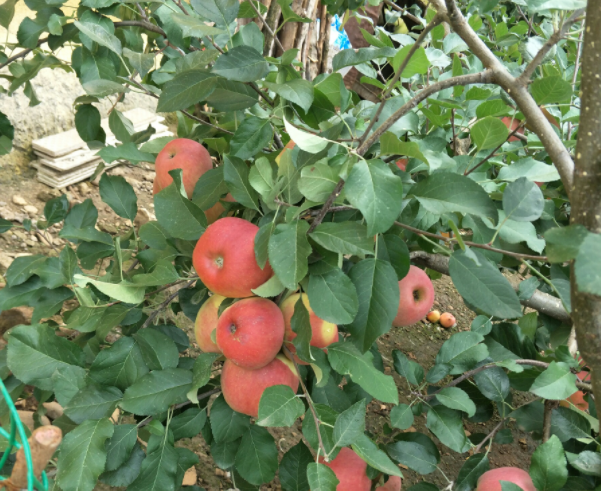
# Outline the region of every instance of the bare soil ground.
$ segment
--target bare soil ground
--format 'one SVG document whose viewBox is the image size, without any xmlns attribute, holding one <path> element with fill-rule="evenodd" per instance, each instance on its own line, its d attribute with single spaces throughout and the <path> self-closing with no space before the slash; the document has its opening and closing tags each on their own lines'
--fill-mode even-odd
<svg viewBox="0 0 601 491">
<path fill-rule="evenodd" d="M 404 328 L 395 328 L 379 340 L 386 373 L 392 373 L 397 381 L 401 402 L 408 403 L 412 400 L 411 389 L 407 382 L 394 373 L 391 353 L 393 349 L 399 349 L 412 359 L 419 362 L 426 371 L 433 365 L 436 354 L 442 343 L 459 330 L 468 330 L 474 315 L 464 304 L 449 278 L 444 277 L 434 282 L 436 293 L 436 309 L 452 312 L 457 319 L 457 326 L 450 330 L 445 330 L 435 325 L 420 323 Z M 42 218 L 43 208 L 46 201 L 61 194 L 36 181 L 32 171 L 16 175 L 9 169 L 0 169 L 0 217 L 20 221 L 26 218 Z M 4 273 L 11 261 L 19 255 L 40 253 L 56 255 L 63 241 L 57 237 L 58 230 L 52 228 L 46 233 L 29 233 L 21 229 L 14 229 L 0 236 L 0 275 Z M 527 469 L 536 444 L 510 422 L 509 427 L 513 435 L 513 444 L 493 444 L 489 456 L 491 467 L 514 466 Z M 228 475 L 216 467 L 210 455 L 208 445 L 199 437 L 177 443 L 194 451 L 200 457 L 200 462 L 196 467 L 198 485 L 209 490 L 232 489 L 232 483 Z M 155 171 L 150 164 L 137 167 L 117 167 L 108 173 L 122 175 L 132 184 L 138 195 L 138 207 L 143 210 L 138 218 L 142 221 L 155 218 L 152 200 L 152 181 Z M 410 470 L 402 469 L 404 476 L 403 488 L 407 489 L 412 485 L 423 481 L 430 482 L 444 490 L 455 479 L 467 456 L 448 451 L 439 445 L 442 458 L 440 471 L 423 477 Z M 99 211 L 98 227 L 110 233 L 116 233 L 127 225 L 101 201 L 96 184 L 88 182 L 72 186 L 64 190 L 72 203 L 81 202 L 88 198 L 93 200 Z M 383 429 L 392 406 L 373 402 L 368 407 L 367 430 L 384 441 Z M 301 439 L 300 422 L 291 428 L 272 430 L 282 455 Z M 193 346 L 185 356 L 193 356 L 198 353 L 192 331 L 193 323 L 180 313 L 175 320 L 178 326 L 187 330 Z M 466 424 L 466 429 L 470 434 L 481 433 L 488 434 L 496 425 L 500 418 L 496 415 L 488 423 Z M 429 434 L 423 415 L 415 418 L 414 426 L 406 431 L 419 431 Z M 263 490 L 280 489 L 277 479 L 273 484 L 262 486 Z M 108 486 L 98 485 L 97 490 L 108 490 Z M 0 315 L 0 333 L 4 331 Z M 4 285 L 0 276 L 0 288 Z"/>
</svg>

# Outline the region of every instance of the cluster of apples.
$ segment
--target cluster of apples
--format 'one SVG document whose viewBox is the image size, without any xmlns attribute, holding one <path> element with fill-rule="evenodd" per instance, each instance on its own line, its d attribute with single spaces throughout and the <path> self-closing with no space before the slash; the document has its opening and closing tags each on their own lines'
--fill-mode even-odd
<svg viewBox="0 0 601 491">
<path fill-rule="evenodd" d="M 453 328 L 456 324 L 456 318 L 451 314 L 447 312 L 441 314 L 438 310 L 430 311 L 426 317 L 428 321 L 434 324 L 439 322 L 441 326 L 447 329 Z"/>
</svg>

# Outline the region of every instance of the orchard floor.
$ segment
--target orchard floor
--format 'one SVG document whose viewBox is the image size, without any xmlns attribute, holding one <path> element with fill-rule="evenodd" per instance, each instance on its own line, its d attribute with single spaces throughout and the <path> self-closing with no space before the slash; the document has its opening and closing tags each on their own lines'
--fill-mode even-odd
<svg viewBox="0 0 601 491">
<path fill-rule="evenodd" d="M 458 323 L 456 327 L 448 331 L 434 325 L 421 323 L 405 328 L 394 328 L 379 341 L 386 372 L 394 374 L 399 390 L 401 402 L 408 403 L 412 400 L 411 389 L 405 380 L 396 375 L 392 365 L 392 350 L 399 349 L 412 359 L 418 361 L 426 371 L 434 364 L 434 359 L 440 346 L 453 332 L 469 329 L 473 314 L 464 304 L 448 277 L 444 277 L 434 282 L 436 293 L 436 308 L 442 312 L 448 311 L 454 314 Z M 0 216 L 7 218 L 11 216 L 20 219 L 41 217 L 45 202 L 58 194 L 36 180 L 33 171 L 25 171 L 16 175 L 10 168 L 0 169 Z M 56 255 L 49 243 L 60 249 L 62 241 L 57 236 L 57 230 L 50 230 L 48 234 L 39 236 L 15 229 L 0 235 L 0 274 L 4 273 L 11 261 L 19 255 L 40 253 Z M 515 466 L 527 469 L 536 444 L 527 435 L 509 423 L 513 436 L 513 444 L 493 444 L 489 456 L 491 467 Z M 209 490 L 230 490 L 234 486 L 226 474 L 215 466 L 210 456 L 208 447 L 201 436 L 188 440 L 182 440 L 178 444 L 194 451 L 200 457 L 200 462 L 196 467 L 197 485 Z M 132 185 L 138 195 L 138 208 L 146 210 L 137 217 L 142 223 L 148 219 L 154 219 L 152 199 L 152 180 L 155 174 L 151 165 L 133 168 L 123 167 L 112 169 L 109 173 L 123 175 Z M 443 490 L 455 479 L 467 456 L 460 455 L 439 446 L 441 453 L 441 470 L 426 476 L 421 476 L 410 470 L 402 469 L 404 474 L 403 489 L 422 481 L 431 482 Z M 101 202 L 97 186 L 88 182 L 82 185 L 74 185 L 66 189 L 70 200 L 81 202 L 88 198 L 93 200 L 99 211 L 98 228 L 110 233 L 117 233 L 128 225 Z M 381 441 L 386 441 L 382 431 L 392 406 L 372 402 L 368 407 L 367 430 Z M 301 436 L 300 421 L 294 427 L 272 431 L 282 454 L 297 443 Z M 487 423 L 476 424 L 468 423 L 465 429 L 471 433 L 489 433 L 500 419 L 496 416 Z M 187 331 L 193 344 L 192 322 L 180 313 L 175 320 L 179 326 Z M 416 418 L 413 427 L 408 430 L 428 433 L 424 415 Z M 10 327 L 0 314 L 0 334 Z M 263 486 L 261 490 L 280 489 L 277 479 L 272 484 Z M 13 196 L 19 196 L 26 201 L 26 205 L 13 203 Z M 187 356 L 194 356 L 199 352 L 194 343 Z M 99 485 L 96 490 L 109 490 L 107 486 Z M 35 206 L 37 214 L 30 208 L 25 211 L 24 206 Z M 517 394 L 514 398 L 514 405 L 525 402 L 517 399 Z M 0 288 L 4 284 L 0 275 Z"/>
</svg>

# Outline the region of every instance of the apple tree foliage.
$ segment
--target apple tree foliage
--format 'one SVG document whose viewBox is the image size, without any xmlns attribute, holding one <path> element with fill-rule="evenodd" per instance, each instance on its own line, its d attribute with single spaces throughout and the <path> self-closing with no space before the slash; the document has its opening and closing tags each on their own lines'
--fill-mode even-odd
<svg viewBox="0 0 601 491">
<path fill-rule="evenodd" d="M 134 229 L 138 197 L 122 177 L 103 175 L 99 182 L 101 199 L 132 227 L 117 237 L 96 229 L 98 212 L 90 199 L 71 207 L 65 195 L 47 202 L 42 220 L 22 226 L 42 230 L 56 223 L 69 244 L 55 254 L 18 257 L 5 274 L 6 285 L 0 292 L 0 311 L 23 305 L 34 307 L 32 325 L 14 327 L 0 356 L 1 376 L 13 399 L 32 391 L 40 405 L 35 418 L 44 414 L 43 402 L 57 400 L 65 414 L 54 422 L 67 434 L 59 450 L 53 490 L 92 490 L 98 481 L 136 491 L 180 490 L 185 470 L 199 462 L 196 455 L 176 442 L 202 434 L 216 465 L 229 472 L 235 488 L 256 489 L 277 477 L 283 490 L 335 490 L 336 478 L 316 457 L 334 458 L 341 447 L 351 446 L 367 463 L 373 483 L 407 469 L 427 479 L 438 472 L 442 452 L 455 451 L 467 459 L 448 489 L 469 491 L 489 465 L 487 448 L 512 441 L 510 423 L 531 434 L 537 444 L 529 471 L 538 490 L 601 490 L 599 423 L 590 385 L 577 380 L 579 365 L 571 332 L 571 303 L 575 288 L 596 302 L 601 296 L 601 235 L 588 224 L 571 221 L 571 156 L 587 128 L 580 128 L 581 82 L 580 48 L 586 26 L 582 0 L 548 0 L 432 2 L 431 8 L 410 10 L 420 23 L 407 34 L 395 34 L 380 26 L 363 34 L 370 47 L 343 50 L 333 57 L 333 71 L 307 81 L 294 48 L 277 58 L 264 56 L 265 33 L 253 22 L 261 5 L 237 0 L 146 1 L 84 0 L 73 9 L 62 0 L 25 0 L 35 14 L 18 25 L 18 46 L 8 45 L 0 55 L 9 94 L 22 89 L 34 105 L 38 102 L 31 80 L 44 67 L 75 71 L 85 92 L 74 104 L 76 131 L 105 161 L 151 162 L 170 138 L 151 139 L 153 128 L 134 133 L 131 121 L 114 109 L 108 122 L 119 143 L 107 146 L 96 104 L 105 97 L 114 102 L 136 91 L 158 99 L 158 112 L 177 114 L 177 136 L 202 141 L 219 165 L 199 179 L 191 200 L 182 192 L 181 175 L 174 171 L 174 183 L 154 197 L 156 220 Z M 208 225 L 204 212 L 230 192 L 236 202 L 221 201 L 226 211 L 260 226 L 254 250 L 260 265 L 269 260 L 276 275 L 254 293 L 279 301 L 299 287 L 306 292 L 317 316 L 339 325 L 343 337 L 326 352 L 310 347 L 308 315 L 298 307 L 293 320 L 297 353 L 310 364 L 302 369 L 304 398 L 278 386 L 264 392 L 257 420 L 233 412 L 219 394 L 219 359 L 211 353 L 189 358 L 189 336 L 175 324 L 162 322 L 166 308 L 193 318 L 209 294 L 192 267 L 191 250 Z M 407 274 L 410 262 L 427 267 L 431 278 L 446 272 L 476 318 L 445 341 L 429 370 L 397 349 L 391 354 L 396 376 L 385 371 L 377 340 L 389 331 L 399 303 L 397 282 Z M 386 103 L 365 101 L 344 86 L 341 70 L 353 66 Z M 301 416 L 303 439 L 282 456 L 269 428 L 293 425 Z M 365 430 L 366 407 L 373 401 L 391 408 L 388 420 L 375 432 Z M 360 1 L 324 0 L 331 14 L 359 15 Z M 9 153 L 14 131 L 9 119 L 0 115 L 1 152 Z M 590 410 L 556 404 L 582 389 Z M 0 8 L 0 25 L 10 27 L 16 0 L 6 0 Z M 466 432 L 466 424 L 493 420 L 498 423 L 492 433 Z M 306 21 L 279 0 L 285 22 Z M 65 44 L 73 47 L 70 64 L 52 54 Z M 392 25 L 401 13 L 386 4 L 385 19 Z M 64 326 L 77 334 L 68 338 L 55 335 Z M 400 157 L 409 159 L 405 172 L 394 164 Z M 0 219 L 0 232 L 8 232 L 14 224 Z M 297 145 L 275 160 L 290 139 Z M 436 490 L 435 484 L 421 483 L 414 490 Z M 422 431 L 406 432 L 415 422 L 424 422 Z"/>
</svg>

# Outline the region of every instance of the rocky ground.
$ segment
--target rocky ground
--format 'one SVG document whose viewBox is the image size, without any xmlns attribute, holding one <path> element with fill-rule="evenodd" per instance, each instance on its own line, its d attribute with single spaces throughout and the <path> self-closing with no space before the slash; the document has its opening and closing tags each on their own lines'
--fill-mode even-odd
<svg viewBox="0 0 601 491">
<path fill-rule="evenodd" d="M 45 202 L 65 192 L 72 204 L 91 199 L 99 210 L 98 229 L 115 234 L 128 225 L 100 200 L 97 182 L 85 182 L 60 190 L 54 190 L 36 181 L 32 171 L 18 174 L 0 170 L 0 216 L 15 223 L 17 227 L 0 236 L 0 288 L 3 284 L 2 275 L 15 257 L 26 254 L 58 254 L 64 242 L 58 236 L 58 228 L 52 227 L 46 231 L 25 231 L 21 225 L 24 219 L 31 219 L 33 224 L 42 219 Z M 427 369 L 433 365 L 436 354 L 442 343 L 458 330 L 468 330 L 474 314 L 465 307 L 449 278 L 444 277 L 434 282 L 436 293 L 436 309 L 453 313 L 457 319 L 457 326 L 447 331 L 436 325 L 421 322 L 410 327 L 396 328 L 381 338 L 379 344 L 383 355 L 386 372 L 394 375 L 401 393 L 401 402 L 408 403 L 412 397 L 409 384 L 394 373 L 391 350 L 399 349 Z M 200 463 L 188 473 L 186 483 L 199 485 L 209 490 L 230 489 L 234 487 L 229 474 L 216 467 L 210 456 L 209 447 L 200 436 L 177 443 L 194 451 L 200 457 Z M 136 220 L 138 226 L 154 217 L 152 194 L 153 166 L 147 164 L 135 167 L 122 166 L 109 170 L 110 174 L 123 176 L 136 190 L 140 212 Z M 509 424 L 514 443 L 506 444 L 494 443 L 489 456 L 491 467 L 515 466 L 527 469 L 535 444 L 529 437 Z M 442 459 L 440 471 L 423 477 L 404 468 L 404 488 L 422 481 L 431 482 L 443 489 L 456 477 L 467 456 L 457 454 L 440 447 Z M 387 440 L 383 430 L 389 415 L 390 405 L 373 402 L 368 406 L 367 429 L 381 441 Z M 297 443 L 301 437 L 301 421 L 291 428 L 271 430 L 282 454 Z M 13 325 L 27 322 L 31 314 L 27 309 L 15 309 L 0 314 L 0 334 Z M 196 356 L 199 352 L 193 338 L 193 323 L 180 313 L 172 321 L 187 332 L 193 345 L 186 356 Z M 32 424 L 32 410 L 35 410 L 35 399 L 31 397 L 18 402 L 23 421 Z M 484 424 L 466 424 L 466 430 L 471 433 L 489 433 L 499 421 L 497 417 Z M 420 431 L 428 433 L 424 416 L 419 416 L 408 431 Z M 48 408 L 47 416 L 53 420 L 60 408 Z M 262 486 L 263 490 L 280 489 L 277 479 L 273 484 Z M 109 490 L 108 486 L 98 485 L 97 490 Z"/>
</svg>

